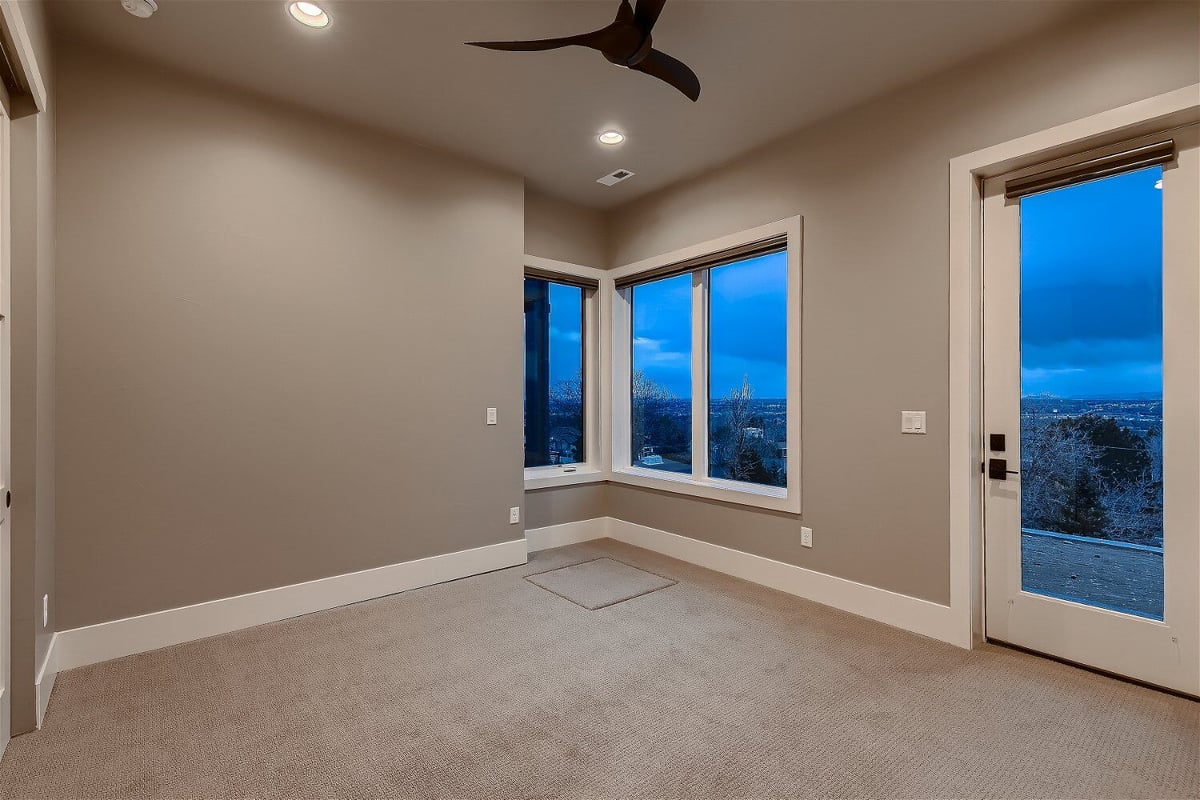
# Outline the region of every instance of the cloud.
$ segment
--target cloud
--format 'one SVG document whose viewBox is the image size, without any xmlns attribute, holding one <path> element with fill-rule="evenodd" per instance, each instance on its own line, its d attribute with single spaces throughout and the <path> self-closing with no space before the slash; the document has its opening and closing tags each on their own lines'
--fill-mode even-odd
<svg viewBox="0 0 1200 800">
<path fill-rule="evenodd" d="M 565 330 L 552 326 L 549 334 L 551 341 L 566 342 L 577 344 L 582 343 L 582 336 L 580 330 Z"/>
<path fill-rule="evenodd" d="M 1162 340 L 1160 335 L 1141 338 L 1074 338 L 1047 344 L 1022 340 L 1022 367 L 1028 369 L 1060 370 L 1107 369 L 1119 368 L 1123 365 L 1162 362 Z"/>
<path fill-rule="evenodd" d="M 635 337 L 633 344 L 634 362 L 639 369 L 655 366 L 672 366 L 685 365 L 690 367 L 691 357 L 690 352 L 666 349 L 667 340 L 642 337 Z"/>
</svg>

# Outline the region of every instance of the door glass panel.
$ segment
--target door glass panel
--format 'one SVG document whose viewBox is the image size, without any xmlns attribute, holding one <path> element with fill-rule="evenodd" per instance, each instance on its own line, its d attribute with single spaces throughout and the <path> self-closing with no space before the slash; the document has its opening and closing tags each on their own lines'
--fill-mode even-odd
<svg viewBox="0 0 1200 800">
<path fill-rule="evenodd" d="M 1162 167 L 1153 167 L 1026 197 L 1021 200 L 1021 582 L 1025 591 L 1157 619 L 1163 616 L 1162 254 L 1163 250 Z"/>
<path fill-rule="evenodd" d="M 692 275 L 685 274 L 634 286 L 632 290 L 631 463 L 638 467 L 671 472 L 691 473 L 692 345 Z"/>
</svg>

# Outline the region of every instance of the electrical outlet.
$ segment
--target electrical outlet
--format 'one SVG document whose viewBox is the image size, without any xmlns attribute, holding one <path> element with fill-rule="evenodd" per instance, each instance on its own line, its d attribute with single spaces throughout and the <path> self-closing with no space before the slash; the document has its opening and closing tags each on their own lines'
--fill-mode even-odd
<svg viewBox="0 0 1200 800">
<path fill-rule="evenodd" d="M 509 524 L 516 524 L 520 522 L 520 507 L 511 507 L 509 514 Z"/>
<path fill-rule="evenodd" d="M 486 409 L 486 416 L 485 420 L 487 425 L 497 425 L 497 409 L 490 407 Z"/>
<path fill-rule="evenodd" d="M 801 527 L 801 545 L 804 547 L 809 548 L 813 547 L 813 532 L 811 528 L 805 527 Z"/>
<path fill-rule="evenodd" d="M 43 613 L 43 628 L 46 628 L 48 624 L 48 594 L 44 594 L 42 607 Z"/>
</svg>

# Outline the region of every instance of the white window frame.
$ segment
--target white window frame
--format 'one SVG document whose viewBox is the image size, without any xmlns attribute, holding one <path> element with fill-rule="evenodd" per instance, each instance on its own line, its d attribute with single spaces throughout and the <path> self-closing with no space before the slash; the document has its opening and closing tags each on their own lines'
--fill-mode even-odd
<svg viewBox="0 0 1200 800">
<path fill-rule="evenodd" d="M 605 357 L 601 324 L 602 318 L 601 305 L 606 292 L 606 273 L 602 270 L 590 267 L 526 255 L 524 259 L 524 266 L 562 275 L 598 280 L 601 286 L 595 291 L 584 290 L 583 344 L 584 352 L 584 428 L 585 462 L 575 464 L 524 468 L 524 486 L 525 490 L 598 482 L 606 479 L 608 452 L 607 420 L 601 405 L 602 362 Z"/>
<path fill-rule="evenodd" d="M 636 486 L 797 514 L 801 512 L 801 361 L 802 217 L 796 216 L 610 270 L 601 286 L 609 306 L 611 367 L 606 400 L 611 413 L 610 482 Z M 630 387 L 632 348 L 631 288 L 616 290 L 613 281 L 780 235 L 786 235 L 787 279 L 787 487 L 766 486 L 708 477 L 708 332 L 707 269 L 693 272 L 692 339 L 692 472 L 688 474 L 659 472 L 633 465 L 630 448 Z"/>
</svg>

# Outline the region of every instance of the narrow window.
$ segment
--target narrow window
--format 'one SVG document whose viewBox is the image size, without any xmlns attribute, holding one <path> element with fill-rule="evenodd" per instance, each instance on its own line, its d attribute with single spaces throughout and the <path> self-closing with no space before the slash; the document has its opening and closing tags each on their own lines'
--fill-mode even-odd
<svg viewBox="0 0 1200 800">
<path fill-rule="evenodd" d="M 669 472 L 691 473 L 692 468 L 691 422 L 692 418 L 692 279 L 690 273 L 637 285 L 631 288 L 632 320 L 631 423 L 631 465 Z"/>
<path fill-rule="evenodd" d="M 710 269 L 708 279 L 709 319 L 708 383 L 709 477 L 780 487 L 787 486 L 787 255 L 783 250 Z"/>
<path fill-rule="evenodd" d="M 527 277 L 524 282 L 525 371 L 524 411 L 525 421 L 525 468 L 581 463 L 586 460 L 584 347 L 585 293 L 583 288 L 538 278 Z"/>
</svg>

